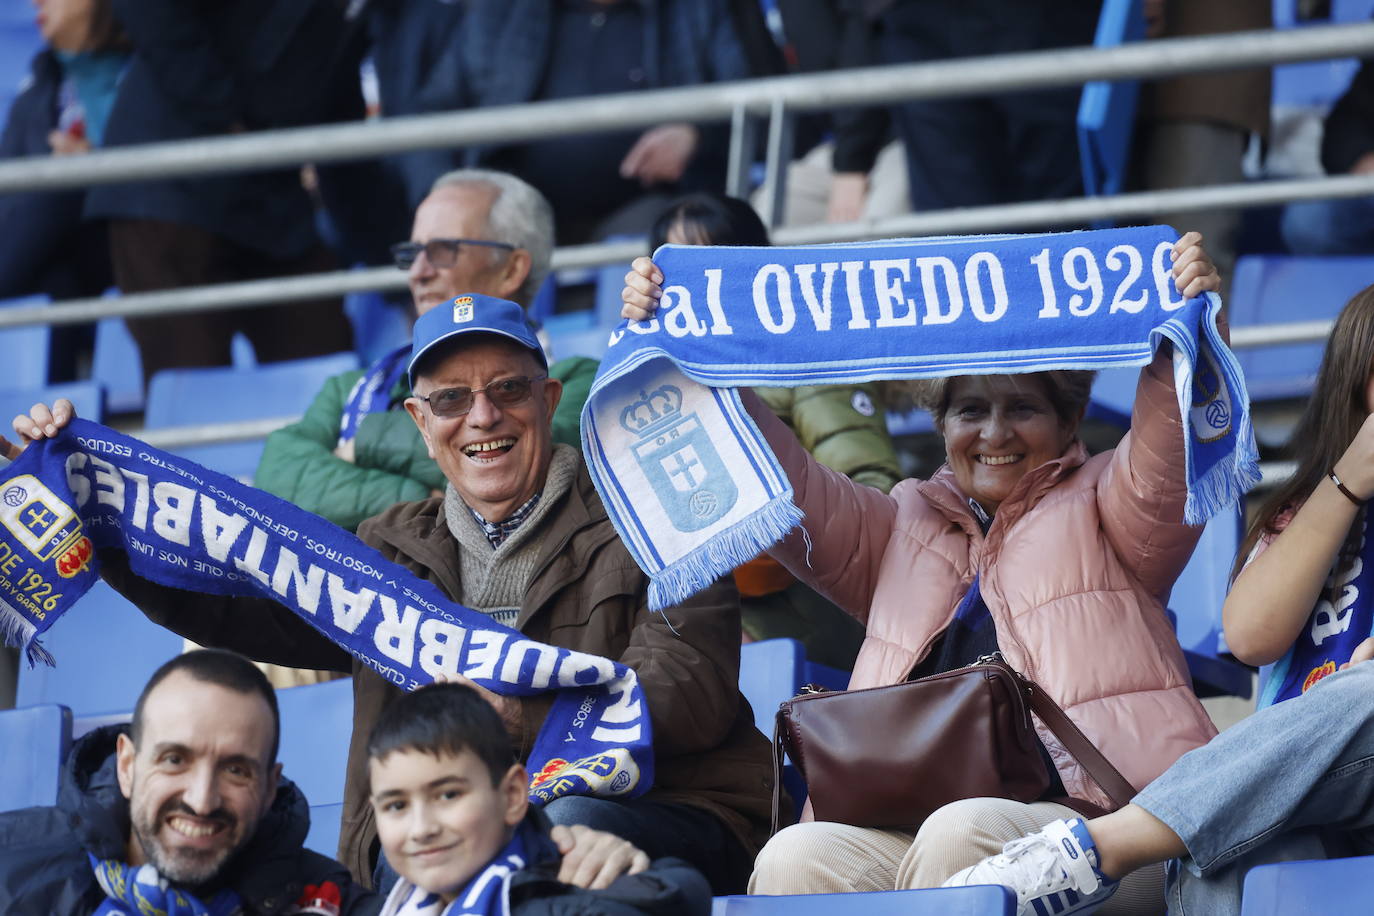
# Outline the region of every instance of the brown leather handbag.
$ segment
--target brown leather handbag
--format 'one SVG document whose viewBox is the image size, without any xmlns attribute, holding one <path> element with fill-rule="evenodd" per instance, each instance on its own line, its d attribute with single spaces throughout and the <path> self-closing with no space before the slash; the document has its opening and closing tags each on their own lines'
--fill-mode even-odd
<svg viewBox="0 0 1374 916">
<path fill-rule="evenodd" d="M 1127 803 L 1136 791 L 1039 687 L 1016 672 L 996 652 L 967 667 L 895 685 L 850 691 L 814 690 L 779 704 L 774 740 L 773 832 L 779 828 L 781 768 L 786 753 L 803 775 L 816 819 L 859 826 L 911 830 L 946 803 L 973 797 L 1004 797 L 1028 803 L 1043 799 L 1052 781 L 1031 717 L 1038 717 L 1113 801 L 1113 810 Z M 1077 799 L 1055 798 L 1089 816 L 1106 812 Z"/>
</svg>

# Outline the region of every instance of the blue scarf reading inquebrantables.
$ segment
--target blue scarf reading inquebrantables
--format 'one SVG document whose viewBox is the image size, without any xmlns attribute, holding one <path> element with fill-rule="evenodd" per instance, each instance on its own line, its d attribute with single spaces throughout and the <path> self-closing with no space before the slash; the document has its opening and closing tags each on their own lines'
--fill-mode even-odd
<svg viewBox="0 0 1374 916">
<path fill-rule="evenodd" d="M 77 419 L 56 438 L 37 441 L 0 474 L 0 638 L 28 649 L 30 659 L 46 657 L 35 640 L 92 585 L 98 575 L 98 549 L 124 550 L 135 574 L 161 584 L 201 593 L 265 597 L 277 601 L 395 685 L 414 690 L 441 672 L 462 674 L 498 694 L 520 696 L 558 691 L 529 758 L 532 800 L 546 802 L 564 795 L 635 796 L 654 782 L 649 714 L 634 670 L 611 660 L 535 642 L 483 614 L 448 600 L 437 587 L 384 558 L 353 535 L 285 501 L 95 423 Z"/>
<path fill-rule="evenodd" d="M 1184 302 L 1174 289 L 1170 251 L 1178 233 L 1161 226 L 1073 233 L 932 238 L 797 248 L 660 247 L 654 258 L 665 276 L 663 304 L 653 321 L 628 323 L 615 331 L 583 413 L 582 433 L 589 469 L 618 532 L 651 579 L 650 604 L 657 609 L 675 604 L 772 544 L 802 520 L 790 484 L 733 389 L 738 386 L 786 386 L 1142 365 L 1165 339 L 1173 344 L 1175 385 L 1188 432 L 1179 448 L 1188 468 L 1187 522 L 1198 524 L 1239 497 L 1258 479 L 1257 459 L 1242 372 L 1216 329 L 1220 301 L 1214 294 Z"/>
</svg>

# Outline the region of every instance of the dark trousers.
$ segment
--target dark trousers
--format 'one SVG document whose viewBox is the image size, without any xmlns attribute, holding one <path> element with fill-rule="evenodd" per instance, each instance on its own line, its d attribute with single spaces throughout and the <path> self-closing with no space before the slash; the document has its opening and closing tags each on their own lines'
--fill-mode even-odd
<svg viewBox="0 0 1374 916">
<path fill-rule="evenodd" d="M 1000 95 L 912 102 L 892 108 L 897 131 L 906 146 L 912 206 L 919 211 L 1074 197 L 1083 193 L 1075 123 L 1080 90 L 1074 87 Z M 898 3 L 884 18 L 879 47 L 883 63 L 914 62 L 1034 50 L 1092 42 L 1098 4 L 1081 0 L 1066 3 L 1041 0 L 968 0 L 949 4 Z"/>
<path fill-rule="evenodd" d="M 353 349 L 352 331 L 338 298 L 239 309 L 131 318 L 126 321 L 140 351 L 145 384 L 155 372 L 166 368 L 229 365 L 233 333 L 242 332 L 252 343 L 261 363 L 323 355 Z M 320 243 L 300 256 L 278 260 L 194 226 L 150 220 L 111 220 L 109 229 L 111 254 L 116 284 L 127 294 L 199 285 L 274 278 L 336 269 L 334 258 Z"/>
</svg>

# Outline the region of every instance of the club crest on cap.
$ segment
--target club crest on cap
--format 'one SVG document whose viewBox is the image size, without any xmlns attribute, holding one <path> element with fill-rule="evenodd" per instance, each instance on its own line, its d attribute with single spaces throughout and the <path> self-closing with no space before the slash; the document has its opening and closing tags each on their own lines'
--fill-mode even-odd
<svg viewBox="0 0 1374 916">
<path fill-rule="evenodd" d="M 474 299 L 470 296 L 463 296 L 455 299 L 453 303 L 453 323 L 466 323 L 472 321 L 474 317 Z"/>
</svg>

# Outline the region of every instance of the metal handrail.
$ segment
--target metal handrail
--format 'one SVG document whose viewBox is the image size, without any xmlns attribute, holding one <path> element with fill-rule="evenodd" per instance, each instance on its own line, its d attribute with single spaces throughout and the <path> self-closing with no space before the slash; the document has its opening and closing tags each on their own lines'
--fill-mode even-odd
<svg viewBox="0 0 1374 916">
<path fill-rule="evenodd" d="M 403 151 L 520 142 L 647 126 L 674 121 L 724 121 L 737 115 L 811 111 L 1082 84 L 1089 81 L 1152 78 L 1317 59 L 1374 55 L 1374 22 L 1153 40 L 1106 48 L 1081 47 L 787 76 L 384 119 L 379 121 L 316 126 L 103 150 L 78 157 L 29 157 L 0 164 L 0 192 L 27 191 L 266 169 L 374 157 Z"/>
<path fill-rule="evenodd" d="M 839 242 L 882 238 L 1003 231 L 1056 224 L 1087 225 L 1100 220 L 1144 220 L 1160 213 L 1200 212 L 1220 208 L 1270 205 L 1298 200 L 1374 196 L 1374 175 L 1339 176 L 1243 183 L 1205 187 L 911 213 L 881 220 L 780 228 L 772 233 L 777 245 Z M 60 325 L 93 321 L 109 317 L 175 314 L 314 299 L 367 290 L 393 290 L 405 288 L 406 276 L 394 268 L 368 269 L 180 289 L 118 297 L 71 300 L 49 305 L 0 308 L 0 328 L 38 324 Z M 646 241 L 628 241 L 558 248 L 553 256 L 555 270 L 627 262 L 648 250 Z"/>
</svg>

